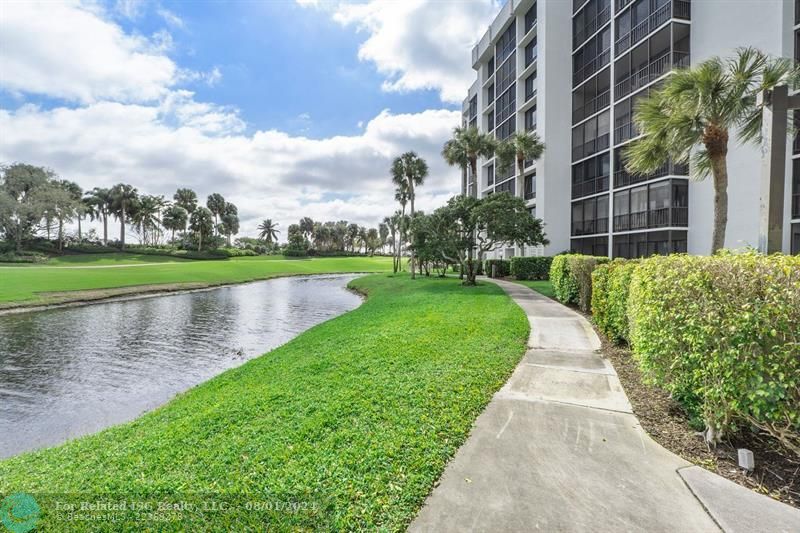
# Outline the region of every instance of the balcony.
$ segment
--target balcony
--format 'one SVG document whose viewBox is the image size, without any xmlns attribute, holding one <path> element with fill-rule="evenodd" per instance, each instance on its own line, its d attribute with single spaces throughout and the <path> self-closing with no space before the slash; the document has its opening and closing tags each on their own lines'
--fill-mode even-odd
<svg viewBox="0 0 800 533">
<path fill-rule="evenodd" d="M 619 144 L 635 137 L 639 135 L 638 128 L 634 122 L 627 122 L 615 128 L 614 133 L 614 140 L 615 144 Z"/>
<path fill-rule="evenodd" d="M 674 0 L 674 1 L 664 5 L 659 8 L 625 34 L 620 37 L 615 43 L 616 54 L 618 55 L 628 50 L 642 40 L 654 30 L 659 27 L 672 18 L 676 18 L 686 20 L 690 20 L 690 2 L 686 0 Z"/>
<path fill-rule="evenodd" d="M 648 63 L 647 65 L 616 83 L 615 88 L 615 100 L 618 100 L 647 85 L 674 68 L 679 68 L 688 67 L 690 63 L 689 53 L 680 51 L 670 51 L 668 50 Z"/>
<path fill-rule="evenodd" d="M 575 161 L 589 156 L 606 149 L 609 147 L 610 135 L 607 133 L 597 138 L 587 142 L 579 146 L 573 147 L 572 155 L 573 161 Z"/>
<path fill-rule="evenodd" d="M 589 61 L 580 68 L 574 72 L 573 79 L 573 85 L 577 86 L 607 65 L 610 60 L 610 48 L 606 49 L 593 59 Z"/>
<path fill-rule="evenodd" d="M 574 110 L 573 111 L 572 119 L 574 124 L 587 117 L 602 110 L 608 106 L 610 102 L 610 91 L 606 90 L 606 91 L 598 95 L 584 105 Z"/>
<path fill-rule="evenodd" d="M 600 176 L 577 183 L 573 182 L 572 187 L 572 199 L 608 191 L 609 187 L 609 176 Z"/>
<path fill-rule="evenodd" d="M 671 175 L 678 176 L 689 176 L 689 166 L 685 164 L 675 164 L 670 162 L 663 165 L 652 174 L 631 174 L 623 169 L 619 170 L 614 173 L 614 184 L 615 188 L 627 186 L 662 177 Z"/>
<path fill-rule="evenodd" d="M 603 27 L 610 20 L 610 8 L 607 7 L 599 13 L 598 13 L 596 17 L 587 23 L 582 28 L 575 30 L 573 37 L 573 50 L 583 43 L 599 29 Z"/>
<path fill-rule="evenodd" d="M 626 214 L 614 215 L 614 231 L 622 231 L 670 227 L 688 227 L 688 207 L 667 207 L 657 209 Z"/>
<path fill-rule="evenodd" d="M 534 190 L 526 190 L 524 193 L 524 198 L 527 202 L 527 200 L 531 200 L 536 198 L 536 191 Z"/>
<path fill-rule="evenodd" d="M 792 194 L 791 200 L 791 215 L 792 219 L 800 218 L 800 192 Z"/>
<path fill-rule="evenodd" d="M 591 220 L 579 221 L 573 221 L 572 226 L 572 236 L 578 236 L 607 233 L 608 231 L 608 217 Z"/>
</svg>

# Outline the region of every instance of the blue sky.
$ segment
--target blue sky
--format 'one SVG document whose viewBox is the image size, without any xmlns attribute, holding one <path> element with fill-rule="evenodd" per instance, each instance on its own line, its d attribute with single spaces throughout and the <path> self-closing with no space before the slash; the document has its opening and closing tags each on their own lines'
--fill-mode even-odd
<svg viewBox="0 0 800 533">
<path fill-rule="evenodd" d="M 33 1 L 9 0 L 0 8 L 0 161 L 23 161 L 48 167 L 88 189 L 127 181 L 144 193 L 171 196 L 177 186 L 190 186 L 202 197 L 217 191 L 239 206 L 244 234 L 252 233 L 261 218 L 276 218 L 284 227 L 305 214 L 320 220 L 346 219 L 373 226 L 396 208 L 388 172 L 393 157 L 414 149 L 429 162 L 432 174 L 418 192 L 418 206 L 431 210 L 459 190 L 458 170 L 445 165 L 438 152 L 460 120 L 460 103 L 474 77 L 468 53 L 499 7 L 495 0 L 434 1 L 430 0 L 292 0 L 213 2 L 174 2 L 166 0 L 87 0 Z"/>
</svg>

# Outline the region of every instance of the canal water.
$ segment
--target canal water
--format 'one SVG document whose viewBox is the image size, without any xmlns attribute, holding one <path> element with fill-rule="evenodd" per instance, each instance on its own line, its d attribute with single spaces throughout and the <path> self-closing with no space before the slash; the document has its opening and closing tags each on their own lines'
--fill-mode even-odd
<svg viewBox="0 0 800 533">
<path fill-rule="evenodd" d="M 354 275 L 326 276 L 287 277 L 203 291 L 0 316 L 0 458 L 52 445 L 129 420 L 168 401 L 173 396 L 282 344 L 311 327 L 359 306 L 361 299 L 345 288 Z"/>
</svg>

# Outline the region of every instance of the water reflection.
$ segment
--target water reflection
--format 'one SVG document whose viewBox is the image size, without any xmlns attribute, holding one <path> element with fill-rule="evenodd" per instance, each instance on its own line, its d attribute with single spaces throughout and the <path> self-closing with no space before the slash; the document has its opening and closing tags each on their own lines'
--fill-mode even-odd
<svg viewBox="0 0 800 533">
<path fill-rule="evenodd" d="M 358 306 L 360 298 L 344 289 L 352 275 L 283 278 L 205 291 L 14 315 L 0 316 L 0 458 L 56 443 L 134 418 L 144 411 L 162 404 L 174 395 L 284 343 L 306 329 Z"/>
</svg>

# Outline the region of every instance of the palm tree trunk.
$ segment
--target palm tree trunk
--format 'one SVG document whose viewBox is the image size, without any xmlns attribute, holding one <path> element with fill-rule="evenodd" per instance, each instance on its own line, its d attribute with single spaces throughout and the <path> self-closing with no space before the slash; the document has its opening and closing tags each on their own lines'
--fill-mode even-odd
<svg viewBox="0 0 800 533">
<path fill-rule="evenodd" d="M 120 235 L 121 249 L 124 249 L 125 243 L 125 205 L 123 201 L 121 208 L 121 215 L 120 220 L 121 226 Z"/>
<path fill-rule="evenodd" d="M 728 215 L 728 178 L 727 163 L 725 155 L 716 155 L 711 158 L 712 173 L 714 188 L 714 222 L 711 253 L 713 254 L 724 247 L 726 230 Z"/>
<path fill-rule="evenodd" d="M 58 244 L 59 253 L 63 251 L 63 218 L 59 217 Z"/>
<path fill-rule="evenodd" d="M 471 174 L 472 178 L 474 179 L 477 173 L 477 158 L 471 158 L 469 162 Z M 477 186 L 473 190 L 473 196 L 477 198 Z M 470 181 L 469 175 L 467 178 L 467 189 Z"/>
<path fill-rule="evenodd" d="M 411 218 L 413 221 L 414 213 L 414 188 L 413 179 L 408 179 L 409 187 L 410 211 Z M 412 232 L 410 246 L 411 244 L 410 264 L 412 279 L 416 279 L 415 262 L 415 251 L 413 247 L 413 234 Z"/>
<path fill-rule="evenodd" d="M 103 242 L 104 246 L 107 246 L 108 242 L 108 217 L 106 212 L 102 212 L 103 220 Z"/>
<path fill-rule="evenodd" d="M 82 234 L 81 221 L 82 217 L 80 214 L 77 216 L 78 228 L 78 240 L 81 241 L 82 241 Z"/>
</svg>

